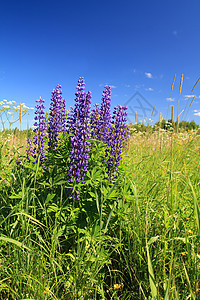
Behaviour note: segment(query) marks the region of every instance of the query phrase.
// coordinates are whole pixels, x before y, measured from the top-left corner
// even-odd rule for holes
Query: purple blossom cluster
[[[82,76],[78,81],[74,108],[71,108],[66,119],[66,103],[62,96],[61,86],[58,84],[52,93],[51,103],[48,126],[48,151],[57,151],[59,144],[59,133],[63,132],[68,139],[63,139],[64,143],[69,142],[70,157],[67,173],[68,181],[71,185],[70,191],[73,201],[80,200],[80,184],[85,184],[85,177],[87,172],[91,145],[91,138],[99,140],[103,142],[105,146],[105,157],[104,161],[106,165],[107,172],[111,181],[116,175],[121,158],[122,150],[129,133],[126,122],[127,108],[119,105],[114,108],[113,117],[110,112],[111,100],[111,87],[106,84],[102,97],[102,102],[100,108],[97,103],[90,113],[91,103],[91,92],[85,93],[85,83]],[[35,134],[33,141],[28,138],[27,145],[27,158],[30,160],[31,155],[37,163],[39,158],[42,165],[44,167],[45,154],[44,145],[44,136],[46,135],[47,127],[44,114],[44,100],[40,98],[37,102],[35,116],[34,130]]]
[[[97,139],[101,140],[106,143],[108,131],[110,126],[111,116],[110,110],[111,102],[111,87],[107,85],[106,85],[102,95],[102,100],[100,110],[100,121],[99,128],[97,131]]]
[[[75,102],[75,107],[71,112],[69,116],[68,124],[70,124],[70,132],[71,148],[69,172],[68,173],[70,183],[80,183],[84,184],[84,178],[86,174],[88,163],[89,156],[88,154],[90,150],[90,145],[91,145],[89,141],[90,137],[90,128],[89,121],[91,102],[91,92],[85,93],[85,86],[84,79],[81,77],[78,82]],[[72,192],[73,200],[79,200],[79,192]]]
[[[31,138],[28,138],[27,143],[27,145],[26,150],[27,148],[26,154],[29,161],[30,159],[29,160],[30,156],[34,157],[35,152],[34,151],[33,142]]]
[[[129,133],[128,125],[126,124],[127,118],[126,120],[127,112],[126,113],[127,108],[128,107],[119,105],[114,108],[113,116],[112,118],[111,125],[107,133],[106,148],[105,157],[105,161],[107,168],[107,172],[110,178],[111,179],[116,176],[116,171],[118,170],[119,162],[122,158],[121,155],[124,142],[127,140]]]
[[[99,105],[97,103],[93,106],[95,106],[95,109],[93,109],[92,108],[90,117],[91,133],[91,137],[93,138],[97,138],[99,136],[100,128],[101,121],[100,120],[100,108],[98,107]]]
[[[36,100],[37,104],[38,103],[35,107],[36,108],[35,115],[35,119],[34,117],[35,122],[34,125],[35,127],[33,131],[35,132],[35,137],[34,135],[33,141],[30,139],[28,139],[27,152],[27,154],[28,160],[31,155],[35,160],[35,163],[38,162],[38,158],[43,167],[44,167],[45,152],[44,147],[44,136],[46,135],[47,125],[46,126],[44,111],[45,107],[43,103],[46,102],[41,98]]]
[[[51,102],[49,123],[48,132],[48,139],[49,137],[48,146],[48,150],[57,150],[58,144],[58,136],[60,131],[65,132],[66,130],[66,116],[65,99],[62,98],[62,94],[61,85],[57,85],[55,89],[53,89],[52,94]]]

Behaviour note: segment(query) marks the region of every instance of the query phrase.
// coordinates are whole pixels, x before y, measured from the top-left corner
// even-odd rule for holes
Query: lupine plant
[[[129,132],[128,125],[126,124],[127,108],[128,107],[124,106],[119,105],[114,108],[113,116],[112,118],[111,125],[109,128],[107,135],[106,151],[105,156],[105,161],[107,168],[107,172],[109,175],[112,180],[112,176],[116,178],[116,172],[118,168],[119,164],[119,162],[122,158],[121,156],[123,145],[124,147],[124,142],[128,137]]]
[[[14,164],[15,155],[7,159],[5,150],[2,151],[3,158],[0,173],[0,299],[57,299],[61,300],[76,299],[119,299],[123,300],[134,299],[200,299],[199,283],[200,279],[200,246],[199,242],[200,230],[199,184],[200,180],[200,155],[199,151],[200,143],[199,132],[190,132],[185,135],[169,132],[162,132],[162,137],[157,130],[150,136],[148,131],[145,135],[135,134],[129,142],[129,149],[123,165],[119,166],[128,132],[126,124],[126,108],[119,106],[115,108],[106,131],[105,140],[98,138],[95,132],[103,123],[98,123],[101,117],[98,108],[93,116],[99,117],[95,121],[89,111],[91,94],[84,91],[84,82],[81,78],[76,96],[77,105],[71,110],[67,133],[63,134],[59,131],[57,151],[48,151],[48,135],[43,135],[45,153],[44,162],[35,164],[37,157],[31,157],[36,146],[29,140],[29,161],[23,159]],[[36,112],[35,134],[39,142],[44,119],[38,117],[43,115],[44,103],[38,99]],[[85,177],[78,182],[76,172],[71,172],[72,182],[69,182],[69,169],[74,157]],[[32,130],[24,133],[32,138]],[[80,137],[81,147],[78,139],[73,139],[75,134]],[[79,153],[79,162],[77,158],[74,153]],[[50,118],[46,112],[47,123]],[[78,170],[74,164],[72,170]],[[83,148],[87,146],[88,152]]]
[[[100,138],[104,143],[107,139],[107,136],[110,125],[111,117],[110,109],[111,101],[111,87],[106,85],[105,88],[104,92],[103,90],[102,102],[100,112]]]
[[[58,144],[58,136],[60,131],[66,132],[65,131],[66,112],[65,107],[65,101],[62,97],[62,94],[61,85],[57,85],[55,89],[52,92],[52,97],[51,102],[49,122],[48,133],[49,140],[48,143],[48,149],[49,151],[53,150],[57,150]]]
[[[75,107],[70,115],[70,123],[71,127],[70,129],[71,133],[70,137],[71,143],[71,150],[70,161],[69,174],[68,172],[69,178],[69,182],[72,183],[77,182],[75,183],[80,183],[80,182],[84,183],[84,178],[86,174],[88,163],[89,156],[88,153],[90,150],[89,145],[90,147],[89,137],[90,139],[90,133],[89,118],[91,99],[91,93],[89,92],[85,95],[85,86],[84,79],[80,78],[78,82],[76,96],[75,102],[76,101]],[[80,199],[78,195],[81,192],[73,192],[73,199]]]
[[[34,130],[35,135],[33,139],[33,142],[34,146],[32,146],[32,141],[28,138],[27,154],[28,160],[30,155],[35,159],[34,162],[35,164],[39,160],[42,166],[44,167],[45,154],[44,143],[44,137],[46,134],[47,126],[45,120],[44,110],[45,108],[44,104],[45,100],[41,98],[36,100],[37,104],[38,103],[35,107],[36,108],[34,120],[35,120],[34,126],[35,126]]]
[[[52,92],[51,106],[47,126],[44,120],[44,99],[36,100],[40,103],[36,106],[35,127],[34,131],[36,134],[33,141],[34,146],[29,138],[27,149],[27,157],[32,156],[37,163],[39,155],[41,164],[45,166],[45,153],[44,137],[46,133],[46,127],[48,127],[48,136],[47,140],[48,148],[48,153],[58,151],[59,145],[65,144],[66,146],[61,149],[68,149],[68,158],[63,159],[63,162],[67,160],[64,171],[69,185],[68,189],[70,190],[69,196],[74,200],[80,200],[80,191],[85,183],[85,178],[87,174],[90,159],[94,140],[103,143],[105,157],[102,162],[106,168],[111,183],[116,176],[124,143],[128,136],[128,131],[126,123],[126,107],[119,106],[114,108],[113,118],[111,115],[110,109],[111,101],[111,90],[110,86],[106,85],[102,96],[102,102],[100,108],[97,103],[94,110],[90,111],[91,105],[91,92],[85,92],[85,83],[82,76],[78,82],[74,108],[72,106],[66,119],[65,101],[62,97],[61,85],[57,85]],[[65,134],[63,140],[59,135],[61,131]],[[46,159],[46,164],[49,165],[49,163]]]
[[[91,137],[93,138],[97,138],[100,126],[100,111],[99,104],[96,103],[94,106],[95,106],[95,108],[91,110],[90,120],[91,128]]]
[[[102,97],[102,101],[100,109],[99,109],[96,107],[94,123],[94,131],[96,134],[96,138],[99,140],[103,140],[101,141],[106,142],[107,138],[107,134],[110,126],[111,116],[110,110],[111,100],[111,87],[107,85],[106,84]]]

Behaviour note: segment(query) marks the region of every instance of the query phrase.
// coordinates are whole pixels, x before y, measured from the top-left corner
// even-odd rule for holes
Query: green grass
[[[1,145],[0,198],[0,299],[118,299],[200,299],[199,282],[200,251],[199,247],[200,213],[199,203],[200,195],[200,137],[193,132],[181,133],[168,133],[161,130],[154,133],[135,134],[130,138],[128,153],[125,153],[120,177],[113,187],[100,182],[100,188],[93,184],[89,191],[85,191],[85,200],[78,204],[68,205],[64,182],[53,180],[50,173],[49,181],[44,184],[42,175],[37,166],[30,172],[25,168],[20,172],[15,165],[13,157],[20,151],[24,154],[26,133],[17,139],[20,143]],[[23,145],[24,149],[19,149]]]

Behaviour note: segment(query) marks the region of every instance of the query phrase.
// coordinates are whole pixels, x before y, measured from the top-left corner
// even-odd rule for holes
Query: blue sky
[[[46,106],[49,107],[51,91],[58,84],[62,84],[63,96],[67,102],[67,107],[73,106],[78,78],[84,76],[86,84],[86,90],[91,90],[93,103],[100,103],[103,89],[105,84],[110,84],[112,88],[112,106],[128,103],[130,116],[129,120],[134,120],[134,110],[139,113],[141,121],[144,117],[151,118],[151,109],[155,104],[157,114],[152,117],[156,122],[161,112],[165,118],[168,106],[175,105],[175,115],[177,115],[179,89],[181,74],[184,74],[183,84],[179,112],[184,109],[191,100],[187,95],[191,96],[191,90],[200,75],[200,40],[199,36],[200,28],[200,4],[199,0],[187,1],[161,1],[155,0],[135,1],[131,0],[87,1],[71,1],[31,0],[27,1],[21,0],[15,1],[5,0],[0,2],[0,101],[4,99],[22,102],[29,106],[35,106],[35,100],[41,96],[46,100]],[[190,121],[194,119],[200,125],[200,82],[192,94],[197,96],[189,111],[182,114],[183,118]],[[175,80],[174,91],[170,92],[174,74],[178,75]],[[142,104],[143,110],[138,105],[138,96]],[[31,113],[29,121],[31,125],[33,115]]]

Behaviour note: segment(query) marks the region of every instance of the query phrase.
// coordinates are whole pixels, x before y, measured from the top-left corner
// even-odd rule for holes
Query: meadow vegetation
[[[121,156],[118,166],[106,143],[110,145],[113,139],[103,141],[103,133],[90,139],[90,148],[89,157],[83,156],[87,161],[87,169],[80,183],[76,180],[80,174],[73,171],[74,165],[70,171],[71,149],[73,142],[69,131],[59,132],[49,145],[47,139],[44,135],[44,148],[39,143],[39,149],[49,149],[45,154],[45,160],[41,159],[41,152],[33,151],[31,142],[27,151],[27,138],[33,140],[38,131],[3,130],[0,134],[1,139],[0,174],[0,299],[131,299],[200,299],[199,283],[200,251],[199,247],[200,221],[199,201],[200,197],[200,138],[198,129],[176,131],[172,122],[170,131],[160,125],[151,130],[136,130],[130,125],[130,134],[127,143],[123,144]],[[110,164],[105,164],[105,156]],[[68,178],[73,174],[72,182]],[[111,127],[116,129],[116,122]],[[115,135],[111,128],[111,136]]]

